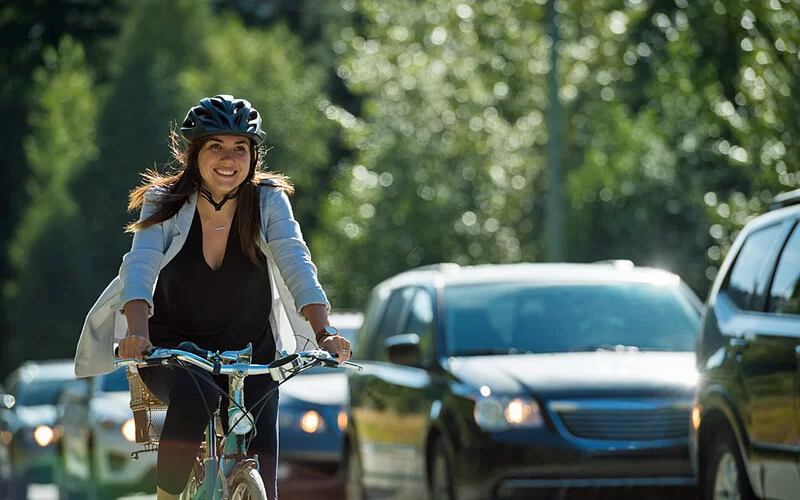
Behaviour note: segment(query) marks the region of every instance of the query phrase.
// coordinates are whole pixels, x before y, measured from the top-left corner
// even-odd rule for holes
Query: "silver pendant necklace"
[[[220,231],[226,229],[227,226],[221,226],[219,227],[215,227],[214,230],[216,231]]]

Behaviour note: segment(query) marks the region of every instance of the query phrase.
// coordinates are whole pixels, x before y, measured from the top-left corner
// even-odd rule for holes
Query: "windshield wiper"
[[[516,354],[528,352],[529,351],[524,351],[514,348],[489,348],[485,349],[460,350],[452,354],[452,356],[472,356],[493,355],[497,355]]]
[[[569,347],[568,352],[591,352],[600,351],[623,352],[636,352],[640,351],[640,347],[620,344],[596,344],[598,345],[585,346],[570,348]]]

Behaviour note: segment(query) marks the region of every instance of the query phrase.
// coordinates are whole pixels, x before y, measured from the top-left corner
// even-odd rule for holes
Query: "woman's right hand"
[[[126,359],[134,358],[143,360],[146,352],[153,348],[152,344],[148,338],[141,336],[132,334],[125,337],[120,341],[118,349],[119,358]]]

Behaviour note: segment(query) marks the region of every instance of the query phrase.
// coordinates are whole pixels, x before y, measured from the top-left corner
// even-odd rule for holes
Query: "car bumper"
[[[13,448],[12,455],[12,467],[14,471],[14,476],[20,478],[29,483],[47,483],[52,481],[53,475],[53,471],[58,462],[58,458],[56,452],[56,446],[52,443],[47,446],[43,447],[33,442],[24,442],[19,444]]]
[[[95,436],[95,450],[94,450],[97,467],[95,471],[95,480],[104,486],[114,488],[128,489],[132,491],[147,487],[155,492],[155,474],[157,453],[153,452],[138,453],[138,459],[133,459],[131,454],[140,449],[137,445],[128,441],[118,433],[108,436]]]
[[[632,445],[625,448],[594,449],[582,447],[543,430],[535,445],[490,438],[480,443],[467,446],[459,451],[453,465],[454,487],[459,491],[459,498],[469,499],[488,498],[502,499],[519,498],[531,498],[540,493],[573,489],[597,490],[602,489],[669,487],[692,487],[695,481],[692,472],[686,439],[655,445]]]

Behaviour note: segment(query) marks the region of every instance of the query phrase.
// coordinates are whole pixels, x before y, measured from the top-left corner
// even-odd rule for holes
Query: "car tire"
[[[365,490],[363,486],[363,471],[360,456],[354,446],[347,446],[347,451],[345,469],[345,496],[346,500],[366,500],[367,498]]]
[[[435,445],[433,451],[431,465],[429,486],[430,488],[429,495],[432,500],[455,500],[451,463],[446,451],[443,441],[439,440]]]
[[[736,438],[730,430],[725,429],[714,438],[705,473],[705,489],[702,493],[705,500],[713,500],[719,498],[734,500],[755,500],[755,495],[750,484],[743,460],[738,447]]]

